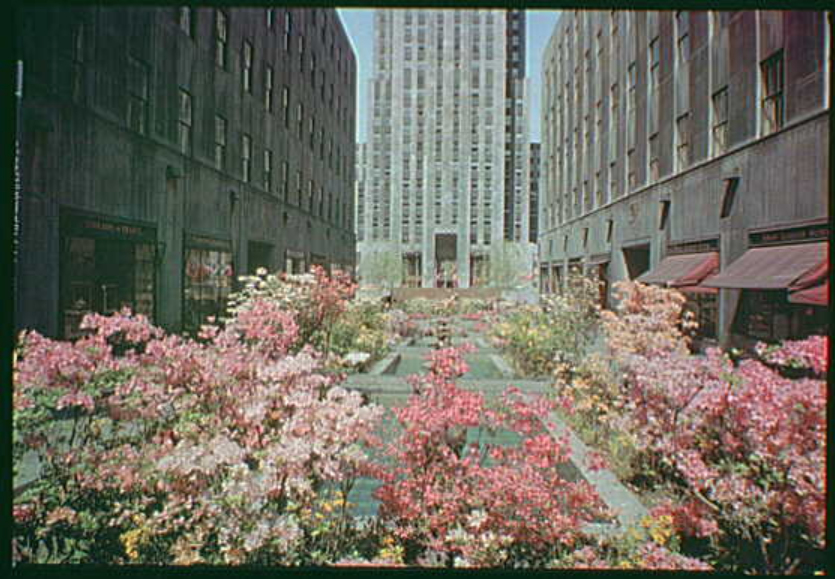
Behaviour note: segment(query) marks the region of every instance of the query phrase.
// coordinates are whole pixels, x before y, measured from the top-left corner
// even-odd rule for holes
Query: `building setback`
[[[356,62],[353,51],[335,9],[50,7],[20,10],[19,48],[25,71],[22,110],[22,183],[20,249],[21,255],[16,326],[66,338],[76,336],[79,319],[87,311],[110,312],[126,304],[170,330],[193,329],[209,315],[219,314],[237,275],[263,268],[299,273],[313,263],[352,270],[355,261],[354,208]]]
[[[361,280],[372,277],[372,262],[384,252],[395,258],[382,263],[383,269],[395,268],[393,284],[416,287],[478,286],[487,284],[491,248],[504,240],[529,243],[529,149],[525,68],[525,22],[523,11],[485,10],[402,10],[380,9],[375,12],[375,40],[368,144],[365,153],[364,181],[358,184],[358,233]]]
[[[544,55],[542,174],[539,247],[541,285],[547,292],[559,289],[572,265],[595,271],[609,283],[629,278],[683,288],[702,325],[702,338],[719,340],[724,345],[748,345],[752,341],[799,337],[824,331],[828,314],[825,290],[828,222],[830,35],[825,13],[810,11],[645,11],[565,11],[557,24]],[[802,293],[802,279],[813,275],[816,267],[820,274],[805,285],[817,298]]]

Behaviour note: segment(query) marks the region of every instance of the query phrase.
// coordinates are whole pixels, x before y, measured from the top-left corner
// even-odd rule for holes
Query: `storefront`
[[[718,272],[720,263],[717,239],[703,241],[670,245],[667,250],[667,256],[654,268],[637,278],[640,283],[655,284],[677,289],[687,297],[685,309],[693,314],[698,326],[693,336],[698,340],[714,340],[717,336],[718,306],[718,290],[713,287],[706,287],[702,282]]]
[[[303,252],[292,250],[286,250],[285,255],[285,273],[292,275],[298,275],[306,273],[306,264],[305,255]]]
[[[554,293],[562,293],[562,281],[563,277],[562,272],[563,266],[554,264],[552,264],[550,272],[551,276],[551,285]]]
[[[550,274],[550,268],[547,263],[540,266],[540,293],[546,294],[553,293],[554,289],[551,283]]]
[[[84,315],[91,312],[110,314],[124,307],[153,319],[155,314],[155,287],[156,229],[147,224],[64,210],[60,216],[61,245],[60,272],[59,333],[63,339],[74,339],[81,335],[79,325]]]
[[[586,275],[590,277],[598,283],[599,296],[598,301],[598,305],[604,309],[608,307],[609,275],[608,273],[610,260],[610,253],[604,253],[590,256],[585,265]]]
[[[234,275],[233,260],[230,241],[195,235],[186,235],[184,241],[183,312],[183,328],[187,331],[195,331],[211,316],[217,318],[224,315],[228,297],[232,290]]]
[[[732,326],[732,332],[746,340],[777,341],[787,339],[801,339],[813,334],[828,333],[828,241],[828,226],[817,226],[750,234],[749,239],[750,249],[718,274],[705,281],[703,286],[743,290]]]

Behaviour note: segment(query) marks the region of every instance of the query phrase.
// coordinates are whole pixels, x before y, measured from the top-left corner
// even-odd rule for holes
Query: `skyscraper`
[[[370,92],[369,139],[365,156],[365,182],[358,190],[358,233],[361,280],[368,281],[385,277],[395,285],[433,287],[488,285],[492,249],[506,242],[529,243],[529,149],[525,63],[524,12],[499,10],[379,10],[375,13],[375,44]]]

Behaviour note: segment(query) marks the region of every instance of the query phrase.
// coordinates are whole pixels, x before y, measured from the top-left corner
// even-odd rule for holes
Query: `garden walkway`
[[[488,397],[497,396],[511,384],[528,394],[545,394],[551,385],[547,379],[524,379],[516,377],[513,369],[479,329],[479,323],[457,317],[448,318],[453,336],[453,345],[469,342],[478,348],[464,357],[471,369],[456,382],[460,387],[483,392]],[[435,342],[435,337],[410,338],[399,345],[386,357],[364,373],[350,375],[345,386],[364,393],[368,400],[389,408],[405,404],[412,390],[406,379],[409,375],[426,371],[424,364],[425,358],[432,350]],[[594,486],[605,503],[618,514],[618,523],[622,526],[631,526],[647,515],[647,509],[608,469],[593,471],[587,468],[588,447],[556,416],[552,414],[551,419],[556,426],[554,435],[567,434],[571,445],[572,462],[563,469],[562,475],[571,480],[584,479]],[[370,479],[361,479],[350,495],[350,501],[355,504],[355,514],[361,517],[374,516],[378,504],[371,496],[377,485]],[[494,442],[502,444],[512,443],[512,433],[503,436],[499,434]],[[437,328],[440,318],[424,320],[423,327]],[[604,532],[615,530],[611,525],[598,525],[597,530]]]

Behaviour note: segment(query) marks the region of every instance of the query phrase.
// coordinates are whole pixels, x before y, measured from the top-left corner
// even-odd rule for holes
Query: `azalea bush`
[[[597,283],[593,278],[573,277],[566,293],[542,295],[540,305],[519,307],[506,316],[504,320],[495,326],[492,334],[494,342],[510,357],[519,372],[524,375],[539,376],[550,375],[561,363],[578,364],[594,338],[598,315],[597,299]]]
[[[353,300],[348,303],[344,312],[330,328],[330,352],[344,361],[349,361],[351,354],[364,353],[363,362],[357,366],[362,369],[382,358],[389,350],[397,335],[391,321],[391,312],[385,312],[379,301],[367,300]]]
[[[489,403],[482,393],[458,388],[454,381],[468,370],[462,355],[473,348],[464,346],[438,350],[429,355],[430,369],[427,375],[410,377],[414,392],[405,406],[392,410],[402,431],[386,449],[390,464],[381,476],[384,484],[375,493],[381,502],[379,516],[391,530],[407,564],[434,555],[441,563],[452,566],[487,566],[544,565],[562,551],[570,550],[583,534],[584,525],[606,514],[598,497],[586,481],[570,482],[562,477],[557,467],[570,459],[567,440],[550,435],[548,417],[554,406],[544,397],[529,399],[516,388],[508,388],[496,403]],[[513,446],[486,442],[487,435],[503,431],[513,432],[519,442]]]
[[[825,496],[826,386],[824,380],[828,339],[818,336],[801,341],[758,347],[760,358],[735,363],[718,349],[709,349],[703,357],[688,353],[687,320],[680,319],[682,297],[676,292],[629,282],[616,286],[619,297],[617,312],[603,314],[603,322],[615,362],[623,377],[620,427],[633,435],[640,484],[645,490],[664,489],[671,499],[658,505],[656,513],[671,517],[684,548],[709,556],[725,569],[781,573],[814,570],[820,565],[824,544]],[[805,368],[805,376],[797,378],[796,369]]]
[[[678,540],[672,518],[667,515],[650,515],[643,518],[639,524],[607,534],[600,534],[588,537],[583,545],[555,560],[550,566],[556,568],[592,570],[645,570],[708,571],[713,569],[711,565],[699,559],[681,554]]]
[[[382,409],[363,403],[359,394],[341,388],[338,375],[322,375],[320,355],[308,347],[299,347],[301,329],[294,316],[274,301],[255,296],[240,305],[224,326],[204,325],[198,340],[166,334],[143,317],[124,311],[111,317],[89,314],[80,326],[89,334],[73,343],[51,340],[31,331],[23,334],[15,374],[14,405],[14,464],[35,452],[40,462],[40,476],[14,499],[14,556],[19,562],[293,564],[310,563],[315,552],[336,558],[338,549],[346,548],[344,539],[324,539],[319,522],[305,514],[322,508],[326,488],[346,498],[355,479],[371,468],[363,447],[372,437]],[[350,535],[348,519],[334,527],[342,538]]]
[[[234,317],[250,308],[256,303],[269,302],[276,308],[291,314],[298,327],[298,338],[295,343],[296,351],[305,345],[309,345],[321,352],[331,352],[331,337],[334,326],[347,310],[349,302],[355,295],[357,287],[348,273],[336,269],[330,276],[321,266],[313,265],[309,273],[297,275],[289,275],[285,273],[269,274],[262,267],[254,276],[242,276],[238,279],[243,285],[242,289],[230,296],[228,304],[229,314]]]

